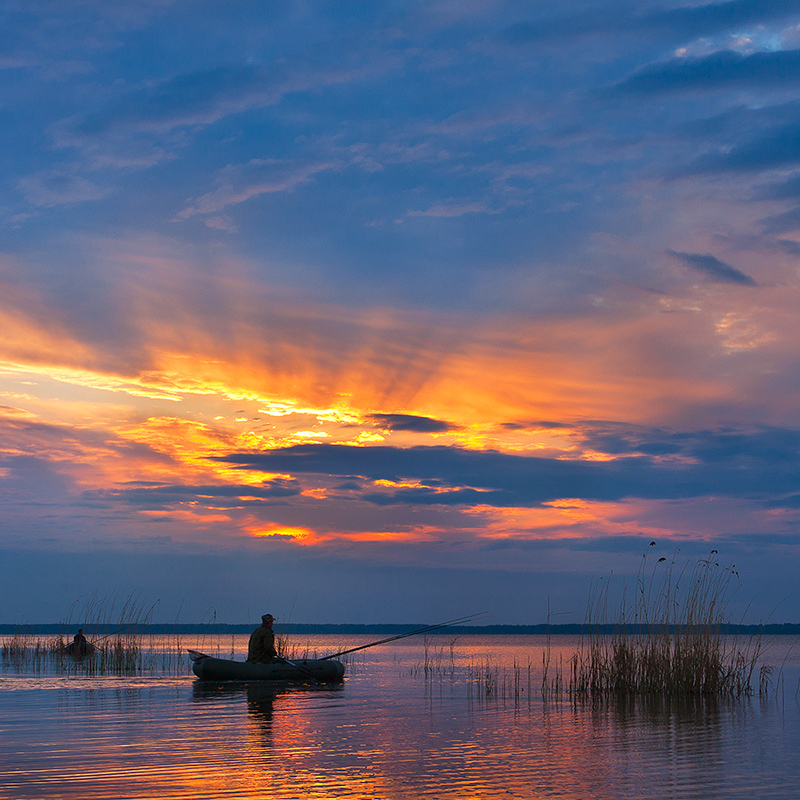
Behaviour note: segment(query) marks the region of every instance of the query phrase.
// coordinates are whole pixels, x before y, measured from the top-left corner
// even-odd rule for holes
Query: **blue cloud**
[[[765,426],[748,431],[732,429],[668,432],[658,429],[642,429],[620,423],[588,422],[577,429],[587,446],[604,453],[619,455],[638,453],[653,455],[679,454],[707,465],[725,463],[743,466],[749,464],[758,470],[769,464],[790,465],[800,457],[800,430]]]
[[[93,137],[116,128],[165,131],[181,126],[208,124],[229,113],[249,107],[269,105],[278,101],[282,96],[279,73],[257,65],[224,65],[193,73],[179,75],[125,93],[103,109],[72,120],[69,128],[77,138]]]
[[[362,495],[361,500],[381,506],[400,504],[413,505],[465,505],[469,506],[482,505],[497,507],[513,507],[521,505],[519,498],[515,493],[504,491],[481,491],[469,488],[463,489],[451,489],[438,491],[427,487],[408,488],[387,492],[369,492]]]
[[[800,123],[793,123],[782,127],[768,128],[759,136],[737,146],[729,147],[701,156],[690,163],[686,168],[676,171],[675,177],[727,172],[753,172],[774,169],[800,162]]]
[[[800,177],[794,176],[785,180],[768,184],[758,188],[755,193],[757,198],[770,200],[775,199],[796,199],[800,198]]]
[[[748,56],[731,51],[721,51],[702,58],[678,58],[642,67],[616,85],[615,91],[623,93],[654,94],[692,89],[706,90],[745,85],[770,86],[784,86],[800,81],[800,50],[772,52],[759,52]]]
[[[795,488],[800,477],[800,431],[769,429],[753,433],[713,432],[651,436],[641,443],[655,455],[638,455],[603,462],[553,459],[442,447],[395,448],[384,446],[364,448],[325,444],[296,446],[262,453],[240,453],[216,459],[242,467],[290,474],[359,475],[368,480],[420,480],[427,485],[364,494],[362,499],[379,504],[414,504],[532,506],[567,497],[613,501],[629,497],[673,499],[715,495],[742,495],[785,493]],[[659,463],[659,454],[682,452],[692,457],[697,463]],[[637,436],[630,437],[632,451]],[[621,451],[621,439],[615,445]]]
[[[599,33],[617,34],[621,32],[644,33],[648,32],[681,39],[707,36],[752,23],[787,18],[800,11],[800,2],[796,0],[732,0],[734,1],[641,12],[634,11],[630,5],[581,8],[579,13],[553,16],[532,22],[521,21],[505,27],[500,38],[512,46],[565,38],[574,38]]]
[[[765,233],[770,234],[778,234],[790,232],[800,229],[800,205],[783,213],[769,216],[763,220],[763,228]],[[800,247],[793,243],[783,240],[780,246],[783,251],[793,255],[800,255]]]
[[[222,485],[218,484],[196,485],[185,484],[169,485],[148,485],[126,488],[89,491],[82,493],[81,502],[92,504],[120,501],[130,505],[150,509],[166,509],[180,503],[189,502],[217,507],[228,505],[238,506],[261,505],[266,501],[271,501],[299,495],[302,489],[296,480],[275,479],[259,485]]]
[[[714,282],[736,284],[748,286],[757,286],[755,280],[750,276],[709,254],[688,253],[668,250],[667,253],[693,269],[703,274]]]
[[[442,433],[459,428],[450,423],[428,417],[402,414],[373,414],[368,418],[384,429],[395,431],[410,431],[424,433]]]

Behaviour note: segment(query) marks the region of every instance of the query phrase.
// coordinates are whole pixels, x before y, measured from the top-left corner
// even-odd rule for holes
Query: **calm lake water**
[[[186,664],[135,677],[91,677],[9,669],[0,672],[0,798],[320,798],[553,798],[615,800],[630,798],[800,798],[800,701],[797,694],[800,656],[789,637],[774,638],[765,660],[784,670],[771,697],[691,704],[585,704],[545,701],[538,690],[544,638],[533,636],[463,636],[450,648],[452,637],[436,636],[428,640],[428,677],[423,670],[427,651],[420,637],[386,645],[356,655],[342,686],[274,688],[264,684],[207,685],[197,682]],[[367,641],[370,637],[295,636],[293,642],[324,654]],[[184,638],[183,645],[243,658],[247,637],[227,637],[215,641]],[[572,654],[577,640],[554,636],[555,653]],[[486,693],[486,667],[493,681],[491,694]]]

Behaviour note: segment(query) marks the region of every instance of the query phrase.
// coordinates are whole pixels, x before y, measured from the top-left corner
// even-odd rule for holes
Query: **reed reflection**
[[[230,714],[232,704],[236,704],[240,699],[246,704],[247,718],[256,734],[260,744],[271,748],[274,744],[274,733],[273,724],[276,713],[283,707],[287,707],[287,714],[292,714],[293,728],[300,724],[298,713],[301,709],[293,703],[289,711],[289,701],[302,694],[319,693],[331,694],[343,691],[343,685],[285,685],[268,682],[255,682],[241,683],[237,682],[215,683],[197,681],[192,684],[192,701],[226,708],[226,715]]]
[[[234,800],[318,798],[393,800],[523,797],[558,797],[564,800],[723,800],[746,796],[793,800],[798,797],[796,746],[800,738],[800,714],[793,705],[743,698],[585,697],[579,700],[544,698],[535,689],[540,683],[541,641],[534,637],[463,638],[452,648],[448,639],[425,650],[424,644],[397,645],[366,660],[342,685],[328,686],[203,682],[191,678],[32,676],[0,680],[0,797],[42,799],[149,800],[154,797],[199,800]],[[346,644],[322,642],[325,651],[340,649]],[[560,649],[571,653],[573,642],[557,642]]]
[[[697,695],[678,698],[651,696],[634,698],[622,696],[575,703],[576,713],[589,719],[594,735],[609,744],[621,783],[633,796],[647,789],[648,793],[669,796],[690,785],[698,797],[714,796],[726,783],[725,751],[732,713],[749,700]]]

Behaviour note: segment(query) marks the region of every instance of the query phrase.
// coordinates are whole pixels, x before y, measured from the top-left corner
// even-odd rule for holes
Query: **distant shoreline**
[[[622,627],[615,624],[594,625],[578,624],[562,624],[556,625],[538,624],[534,625],[510,625],[454,626],[428,632],[424,635],[547,635],[577,635],[590,632],[608,634],[624,630],[629,633],[653,633],[665,630],[660,626],[631,625]],[[408,633],[427,626],[423,624],[321,624],[289,623],[275,626],[275,632],[279,634],[360,634],[371,635]],[[138,634],[147,635],[188,634],[249,634],[258,624],[235,624],[215,623],[211,624],[139,624],[133,627]],[[0,635],[46,635],[71,634],[81,626],[88,635],[113,634],[119,629],[113,625],[94,625],[76,622],[68,625],[62,623],[24,624],[0,624]],[[720,633],[731,634],[800,635],[800,624],[786,623],[761,625],[751,624],[729,624],[721,626]]]

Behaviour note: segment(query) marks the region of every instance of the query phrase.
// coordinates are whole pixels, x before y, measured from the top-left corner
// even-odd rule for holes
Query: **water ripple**
[[[468,798],[550,798],[610,800],[717,800],[753,797],[786,800],[800,796],[800,772],[796,755],[800,739],[800,711],[793,700],[674,703],[552,703],[534,695],[487,698],[469,691],[464,680],[441,676],[426,682],[394,657],[365,661],[340,688],[277,688],[258,684],[207,686],[188,676],[113,678],[17,675],[0,678],[0,797],[114,800],[209,798],[369,798],[397,800],[425,797],[464,800]]]

